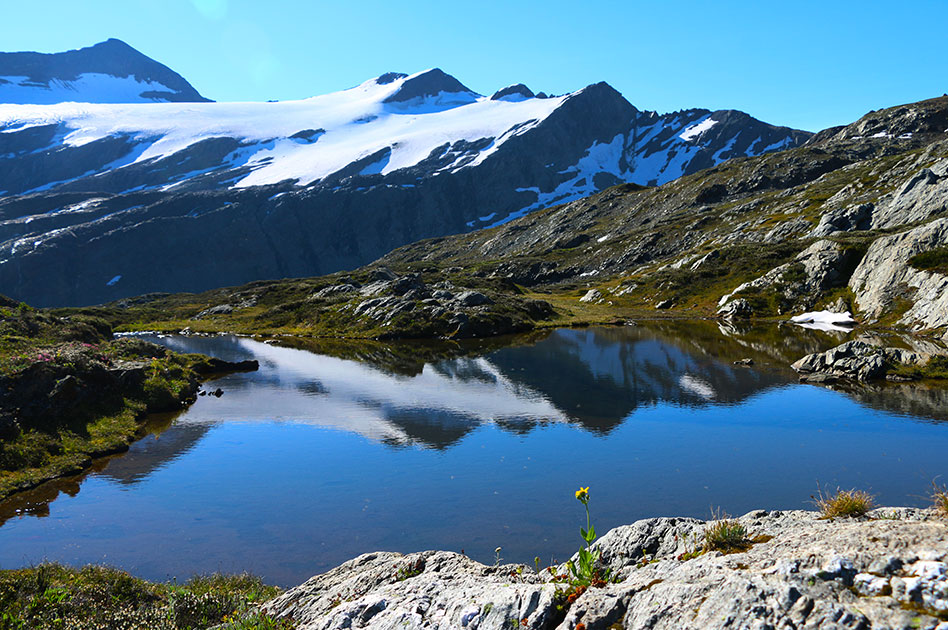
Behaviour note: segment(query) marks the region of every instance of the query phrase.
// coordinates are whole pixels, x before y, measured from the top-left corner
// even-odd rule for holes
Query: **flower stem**
[[[588,534],[588,532],[590,528],[590,518],[588,506],[588,503],[585,503],[584,505],[586,512],[587,522],[587,526],[586,530]],[[588,540],[585,540],[587,549],[591,548],[590,547],[590,544]]]

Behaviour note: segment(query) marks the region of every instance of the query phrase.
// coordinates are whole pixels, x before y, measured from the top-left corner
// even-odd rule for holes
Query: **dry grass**
[[[948,518],[948,486],[939,485],[934,481],[932,481],[932,491],[931,498],[934,508],[941,517]]]
[[[838,487],[834,493],[825,492],[818,486],[818,495],[813,498],[815,504],[821,513],[823,518],[829,519],[836,518],[854,518],[864,516],[876,506],[873,496],[864,491],[855,489],[843,490]]]

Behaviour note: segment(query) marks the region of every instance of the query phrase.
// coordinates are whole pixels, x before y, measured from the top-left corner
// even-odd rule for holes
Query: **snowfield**
[[[390,155],[362,171],[383,174],[418,164],[437,148],[460,140],[471,141],[493,138],[493,143],[479,154],[476,164],[484,160],[507,140],[530,129],[551,114],[568,96],[547,99],[493,100],[467,92],[445,93],[400,103],[383,102],[422,72],[381,85],[374,78],[352,89],[298,101],[255,103],[180,103],[110,104],[0,105],[0,127],[6,132],[41,125],[62,124],[70,130],[62,141],[66,146],[77,146],[119,134],[130,135],[145,145],[130,164],[170,156],[200,141],[220,137],[237,137],[251,149],[233,156],[233,164],[254,166],[254,172],[233,184],[238,187],[270,184],[292,179],[305,186],[334,173],[356,161],[391,147]],[[302,137],[292,138],[301,132],[318,132],[315,141]]]
[[[74,80],[51,79],[48,84],[31,82],[27,76],[0,76],[0,103],[27,104],[50,104],[77,101],[80,94],[95,94],[99,103],[156,103],[164,99],[141,96],[146,93],[176,93],[174,89],[160,83],[138,80],[133,77],[120,77],[99,73],[82,73]]]

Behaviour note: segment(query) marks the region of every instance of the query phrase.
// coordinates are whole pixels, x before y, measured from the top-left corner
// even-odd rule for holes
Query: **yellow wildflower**
[[[581,488],[575,492],[576,499],[580,501],[585,503],[588,499],[589,491],[589,487]]]

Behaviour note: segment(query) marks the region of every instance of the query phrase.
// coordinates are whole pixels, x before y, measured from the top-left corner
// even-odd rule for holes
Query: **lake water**
[[[249,570],[278,585],[292,585],[361,553],[380,549],[406,552],[434,548],[461,551],[482,562],[493,563],[497,546],[504,561],[564,560],[579,547],[584,511],[572,494],[580,486],[590,486],[592,519],[598,531],[659,514],[707,517],[712,506],[737,516],[753,509],[806,508],[818,485],[866,488],[885,505],[926,505],[931,479],[946,472],[948,398],[944,391],[898,386],[844,393],[797,383],[788,363],[804,354],[836,345],[843,337],[786,327],[738,331],[698,322],[614,328],[558,330],[540,335],[454,346],[324,343],[295,348],[229,336],[152,338],[177,350],[204,352],[229,360],[258,358],[260,371],[230,375],[204,385],[224,390],[223,397],[204,396],[177,417],[155,419],[154,433],[80,477],[51,483],[0,504],[0,568],[12,568],[50,559],[72,564],[107,563],[150,579],[184,579],[197,572]],[[752,368],[732,365],[743,356],[755,359]]]

